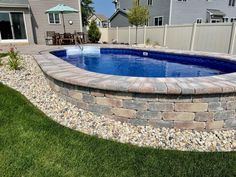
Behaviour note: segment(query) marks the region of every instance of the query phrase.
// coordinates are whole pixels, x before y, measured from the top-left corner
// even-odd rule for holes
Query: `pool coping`
[[[44,73],[48,76],[60,81],[70,84],[89,88],[105,90],[110,91],[138,93],[153,94],[161,94],[184,95],[214,94],[232,93],[236,93],[236,72],[234,73],[205,77],[196,77],[174,78],[153,78],[135,77],[119,76],[102,74],[88,71],[79,68],[49,53],[54,50],[48,50],[44,51],[41,51],[39,55],[34,56],[36,61]],[[199,52],[181,51],[165,49],[141,48],[134,47],[130,46],[116,46],[99,46],[102,48],[118,48],[140,50],[161,52],[177,54],[185,54],[195,56],[199,56],[216,57],[221,60],[227,60],[236,62],[236,57],[226,54]]]

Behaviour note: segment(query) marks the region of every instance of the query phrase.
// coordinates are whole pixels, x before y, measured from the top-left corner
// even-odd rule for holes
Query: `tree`
[[[89,26],[88,35],[89,41],[93,42],[91,43],[96,43],[100,40],[101,34],[101,33],[98,28],[96,24],[95,20],[92,20]]]
[[[128,13],[128,19],[130,23],[136,27],[136,45],[137,43],[138,27],[139,26],[143,26],[146,22],[149,16],[149,12],[147,7],[143,6],[140,6],[138,2],[136,1],[138,0],[136,0],[134,4],[134,6]]]
[[[83,26],[87,26],[88,24],[88,19],[94,11],[94,9],[91,5],[93,4],[93,1],[91,0],[81,0],[81,6],[82,18],[82,22]]]

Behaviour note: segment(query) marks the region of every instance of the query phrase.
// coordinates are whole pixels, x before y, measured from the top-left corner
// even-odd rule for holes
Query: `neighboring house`
[[[64,4],[79,10],[79,6],[80,0],[0,0],[0,43],[32,43],[45,44],[46,31],[54,31],[59,33],[63,33],[63,28],[61,16],[60,14],[46,14],[45,11],[59,4]],[[75,30],[80,32],[81,28],[80,15],[78,12],[73,14],[65,14],[64,17],[65,17],[66,31],[69,32],[74,33]],[[74,23],[70,25],[68,22],[70,21]]]
[[[111,28],[112,27],[124,27],[131,26],[131,25],[128,20],[128,14],[127,16],[128,11],[127,10],[117,9],[115,13],[109,18]]]
[[[171,25],[172,24],[188,24],[196,22],[199,23],[214,23],[223,22],[227,23],[236,21],[236,0],[137,0],[138,4],[143,6],[147,6],[149,10],[149,17],[147,25],[150,26],[159,26],[167,24]],[[134,6],[133,0],[114,0],[113,2],[115,5],[116,11],[112,17],[110,22],[112,27],[120,26],[121,22],[116,21],[120,21],[115,18],[120,18],[119,15],[115,15],[116,13],[120,14],[120,9],[124,12],[130,9]],[[123,16],[127,18],[127,13]],[[126,23],[128,27],[129,24]],[[121,20],[125,21],[124,19]]]
[[[88,18],[89,24],[92,20],[96,20],[95,21],[98,27],[102,28],[106,28],[109,27],[108,18],[106,16],[99,14],[92,14],[89,18],[89,20]]]

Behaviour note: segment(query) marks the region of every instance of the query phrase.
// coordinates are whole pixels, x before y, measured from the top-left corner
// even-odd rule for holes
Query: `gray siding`
[[[154,24],[154,17],[161,16],[163,16],[164,20],[164,24],[169,24],[169,20],[170,11],[171,9],[171,22],[170,24],[189,24],[195,22],[197,18],[202,18],[204,23],[205,21],[206,23],[207,15],[207,9],[218,9],[225,13],[227,17],[231,18],[232,17],[236,17],[236,6],[234,7],[230,7],[229,4],[229,0],[208,0],[210,1],[204,0],[188,0],[185,2],[181,2],[177,0],[153,0],[153,4],[152,6],[148,6],[150,14],[149,25],[149,26],[153,26]],[[120,0],[120,9],[129,9],[133,7],[133,0]],[[140,4],[143,5],[147,6],[147,0],[140,0]],[[172,2],[172,6],[171,4],[170,2]]]
[[[63,27],[62,23],[60,24],[49,24],[48,19],[48,15],[44,13],[46,10],[59,4],[64,4],[74,8],[78,10],[78,0],[29,0],[32,12],[32,20],[34,36],[35,42],[39,44],[45,44],[45,37],[46,31],[54,31],[59,33],[63,33]],[[80,30],[79,19],[79,15],[78,13],[75,13],[71,14],[66,14],[64,15],[65,19],[66,32],[74,33],[75,30],[78,31]],[[73,21],[73,25],[69,25],[68,23],[69,19]]]
[[[153,5],[148,7],[147,0],[140,0],[140,5],[146,6],[149,10],[149,26],[154,26],[154,18],[160,16],[162,16],[164,21],[163,20],[163,24],[168,24],[169,20],[170,1],[171,0],[153,0]],[[112,26],[110,27],[115,27],[117,26],[122,27],[129,26],[130,24],[126,22],[125,23],[127,17],[123,16],[125,17],[116,16],[112,21],[114,21]],[[133,6],[133,1],[131,0],[120,0],[120,9],[125,10],[131,9]],[[117,21],[122,20],[122,22],[119,22]]]
[[[34,40],[32,28],[31,17],[30,10],[27,8],[16,8],[10,7],[12,8],[6,8],[0,7],[0,13],[1,11],[14,12],[23,12],[25,21],[26,32],[28,41],[30,43],[34,43]]]
[[[154,17],[163,16],[163,24],[168,24],[169,22],[169,15],[170,5],[170,1],[168,0],[153,0],[153,4],[152,6],[147,6],[147,2],[147,0],[142,0],[141,3],[143,5],[145,5],[148,7],[149,11],[149,26],[153,26],[155,25],[154,21]]]
[[[120,12],[120,13],[117,14],[110,22],[110,26],[113,27],[126,27],[131,25],[128,20],[128,17],[127,16]]]
[[[120,9],[125,10],[132,8],[133,4],[133,0],[119,0],[120,2]]]
[[[206,23],[207,9],[218,9],[225,13],[227,17],[236,17],[236,6],[232,7],[228,6],[229,2],[228,0],[213,0],[209,1],[203,0],[188,0],[185,2],[180,2],[176,0],[173,0],[172,3],[173,3],[172,8],[172,14],[171,19],[172,23],[170,24],[187,24],[195,22],[197,18],[202,18],[204,23],[205,21]]]
[[[28,4],[28,0],[0,0],[0,4]]]

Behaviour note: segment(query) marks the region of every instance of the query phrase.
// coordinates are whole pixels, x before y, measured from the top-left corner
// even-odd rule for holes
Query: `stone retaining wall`
[[[135,125],[150,125],[156,127],[164,127],[180,129],[208,130],[223,129],[236,129],[236,94],[232,93],[194,95],[177,95],[155,94],[146,94],[110,91],[94,89],[90,88],[72,85],[55,79],[47,75],[50,87],[68,101],[82,109],[93,112],[99,115],[106,115],[116,120],[129,122]]]

